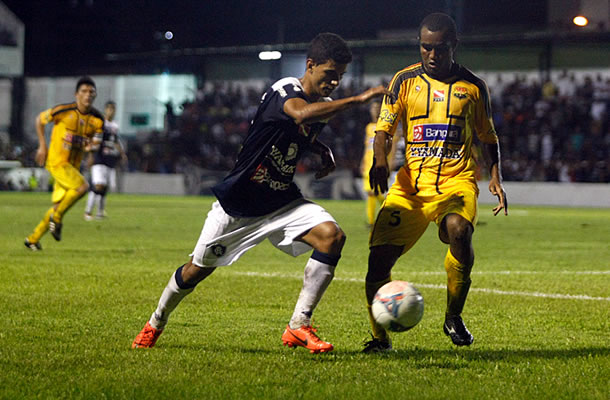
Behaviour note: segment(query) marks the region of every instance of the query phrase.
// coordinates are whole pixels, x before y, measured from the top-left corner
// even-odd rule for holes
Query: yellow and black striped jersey
[[[497,143],[498,139],[492,121],[489,93],[485,82],[467,69],[457,64],[453,66],[452,77],[444,81],[435,80],[426,73],[419,62],[396,73],[388,89],[395,94],[396,100],[385,95],[376,129],[394,135],[401,120],[406,147],[404,167],[399,171],[399,177],[396,182],[405,186],[405,191],[413,194],[430,195],[442,192],[442,185],[455,178],[474,181],[475,165],[472,146],[475,133],[482,143]]]
[[[87,114],[80,113],[75,102],[56,106],[40,113],[39,118],[40,122],[45,125],[53,121],[54,125],[52,130],[47,161],[47,165],[53,167],[67,162],[79,169],[83,156],[86,144],[95,134],[101,135],[103,132],[104,116],[94,108]]]

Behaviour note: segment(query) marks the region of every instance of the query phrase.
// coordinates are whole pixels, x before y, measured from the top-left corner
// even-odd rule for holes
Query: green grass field
[[[455,348],[441,330],[445,303],[444,245],[439,242],[433,225],[411,252],[398,261],[393,278],[413,281],[425,297],[425,316],[412,331],[393,335],[395,353],[365,356],[360,351],[369,331],[363,286],[368,254],[363,202],[320,201],[335,217],[349,237],[335,278],[314,315],[321,337],[335,344],[334,353],[319,355],[283,347],[280,338],[300,290],[302,272],[308,256],[291,258],[265,243],[249,252],[233,266],[218,270],[181,303],[154,349],[130,350],[130,343],[152,313],[160,294],[173,271],[188,259],[211,203],[212,198],[109,195],[107,220],[86,222],[82,218],[84,201],[80,201],[65,217],[62,242],[55,242],[48,233],[42,240],[44,250],[35,254],[25,249],[23,239],[38,222],[51,201],[48,193],[0,193],[0,399],[38,398],[233,399],[265,398],[270,399],[408,399],[610,399],[610,210],[562,208],[511,207],[509,216],[492,217],[490,205],[483,205],[474,240],[476,257],[472,288],[463,317],[476,340],[469,348]]]

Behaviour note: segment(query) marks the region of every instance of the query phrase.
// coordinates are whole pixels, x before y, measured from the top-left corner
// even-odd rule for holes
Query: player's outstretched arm
[[[337,100],[326,102],[319,102],[309,103],[301,98],[292,98],[286,101],[284,105],[284,112],[294,120],[296,124],[307,124],[329,119],[339,112],[352,106],[365,103],[376,97],[379,97],[384,95],[393,96],[393,93],[389,92],[384,86],[377,86],[357,95]]]
[[[491,165],[490,170],[489,192],[498,197],[499,202],[497,206],[493,208],[494,217],[502,210],[504,210],[504,215],[508,215],[508,205],[506,193],[504,189],[501,170],[499,146],[498,142],[493,144],[484,144],[484,153],[487,159],[489,165]]]

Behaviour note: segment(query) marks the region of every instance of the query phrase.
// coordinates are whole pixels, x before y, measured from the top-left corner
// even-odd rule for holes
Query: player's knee
[[[344,245],[346,240],[346,236],[343,230],[335,223],[325,223],[318,226],[317,234],[323,247],[330,249],[332,250],[328,251],[336,254],[340,253]]]
[[[107,187],[104,185],[96,184],[93,189],[94,193],[101,195],[105,195],[107,190]]]
[[[469,221],[462,217],[457,218],[457,215],[456,218],[448,218],[446,222],[446,236],[450,243],[470,245],[471,240],[473,232],[473,228],[471,223]]]
[[[215,267],[207,267],[205,268],[197,266],[190,261],[180,268],[180,279],[186,286],[193,287],[206,278],[215,270]],[[178,275],[177,278],[178,281]]]

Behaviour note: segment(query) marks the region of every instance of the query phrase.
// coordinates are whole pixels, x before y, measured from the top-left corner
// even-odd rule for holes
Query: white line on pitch
[[[515,291],[507,291],[494,289],[480,288],[471,288],[470,292],[477,292],[504,295],[547,298],[562,299],[587,300],[600,301],[610,301],[610,297],[597,297],[585,295],[556,294],[550,293]],[[302,279],[302,275],[291,275],[279,273],[247,272],[242,272],[232,271],[231,274],[240,275],[262,277],[294,279]],[[446,289],[446,285],[434,284],[425,284],[412,282],[415,286],[424,288],[437,289]],[[335,277],[334,280],[340,281],[355,282],[362,283],[364,279],[349,278]]]
[[[474,275],[523,275],[546,274],[558,274],[581,275],[610,275],[610,270],[586,271],[569,271],[565,270],[561,271],[552,271],[548,270],[542,271],[531,271],[523,270],[513,271],[509,270],[495,271],[479,271],[473,270],[472,273]],[[407,274],[418,275],[446,275],[446,272],[441,270],[437,271],[402,271]]]

